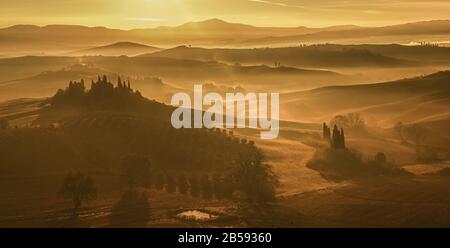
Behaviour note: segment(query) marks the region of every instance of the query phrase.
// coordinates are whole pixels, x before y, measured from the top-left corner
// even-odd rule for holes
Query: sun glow
[[[347,24],[366,26],[379,26],[420,20],[441,19],[447,19],[450,3],[446,0],[420,1],[408,1],[404,0],[392,2],[377,0],[370,0],[363,3],[355,0],[339,2],[329,0],[309,1],[279,0],[237,0],[221,1],[199,0],[131,0],[127,1],[109,0],[99,0],[95,1],[81,0],[77,1],[73,0],[62,1],[52,0],[44,0],[42,1],[2,1],[0,26],[9,26],[19,24],[33,24],[37,25],[60,24],[73,24],[89,26],[105,26],[113,28],[127,29],[164,26],[175,26],[191,21],[196,21],[214,18],[218,18],[233,22],[246,23],[258,26],[309,26],[314,27]]]

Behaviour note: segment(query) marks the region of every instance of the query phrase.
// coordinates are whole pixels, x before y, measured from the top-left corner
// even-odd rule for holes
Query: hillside
[[[31,77],[46,71],[50,71],[61,70],[80,63],[79,59],[74,57],[63,56],[24,56],[22,57],[4,58],[0,59],[0,73],[2,77],[1,81],[8,81]]]
[[[346,46],[319,45],[315,46],[308,46],[277,48],[237,49],[211,49],[196,47],[191,47],[183,46],[143,55],[143,57],[160,57],[182,59],[188,59],[204,61],[218,61],[228,63],[253,64],[264,64],[271,65],[275,63],[280,63],[287,66],[324,68],[349,67],[357,68],[360,67],[406,67],[414,65],[420,65],[419,61],[411,61],[418,58],[412,53],[405,52],[409,57],[404,56],[394,57],[388,52],[372,50],[370,45],[364,46]],[[450,53],[450,48],[444,48],[437,54]]]
[[[65,86],[65,82],[76,79],[82,78],[88,82],[92,80],[96,80],[98,75],[106,75],[112,78],[117,78],[119,74],[111,72],[92,65],[91,66],[84,64],[74,64],[61,69],[47,70],[32,76],[0,82],[0,101],[21,98],[41,98],[53,94],[56,90]],[[177,89],[164,83],[160,78],[149,76],[143,76],[133,80],[136,86],[140,88],[144,96],[164,102],[168,102],[172,94],[177,91]],[[131,78],[125,74],[124,74],[120,74],[123,78]]]
[[[160,48],[155,47],[137,43],[129,42],[117,42],[117,43],[86,49],[72,52],[67,55],[76,56],[96,56],[100,55],[105,56],[123,56],[121,55],[130,56],[135,56],[141,54],[154,52],[160,50]]]
[[[363,114],[369,119],[377,120],[381,124],[388,124],[393,125],[398,121],[409,122],[418,120],[439,114],[448,113],[450,102],[450,71],[443,71],[434,74],[390,82],[372,84],[324,87],[308,91],[289,93],[282,95],[282,100],[285,108],[289,110],[293,117],[305,118],[326,119],[333,115],[349,112],[358,112]]]
[[[39,173],[60,172],[72,169],[84,170],[89,168],[99,171],[117,171],[122,157],[128,154],[139,154],[151,157],[153,169],[165,171],[176,168],[180,171],[190,171],[194,169],[203,168],[205,172],[212,170],[221,170],[239,155],[257,153],[256,148],[252,145],[235,138],[230,134],[218,130],[194,129],[173,129],[170,123],[170,116],[174,108],[142,97],[139,91],[133,89],[131,83],[119,80],[115,86],[104,76],[91,83],[91,88],[86,91],[83,79],[79,82],[70,82],[68,87],[58,90],[56,94],[44,102],[40,101],[35,102],[27,101],[5,103],[4,106],[21,111],[20,105],[29,106],[38,103],[41,107],[30,114],[39,116],[26,126],[13,129],[0,130],[1,163],[0,170],[4,173],[34,173],[39,167]],[[43,141],[48,150],[38,150]],[[48,160],[53,157],[52,152],[57,152],[57,158]],[[3,115],[11,120],[15,117],[9,115]],[[71,161],[62,166],[64,160]],[[20,137],[21,142],[14,142]]]
[[[88,64],[93,64],[101,68],[105,68],[109,71],[115,71],[121,74],[147,76],[156,76],[167,82],[181,86],[191,88],[192,84],[200,82],[205,83],[212,81],[219,84],[232,85],[241,85],[247,88],[279,88],[277,89],[292,87],[295,89],[304,89],[317,87],[319,85],[330,85],[330,83],[338,84],[344,82],[348,82],[349,78],[333,71],[297,68],[285,66],[261,65],[257,65],[245,66],[237,64],[232,65],[211,61],[202,61],[157,57],[86,57],[82,60]]]
[[[305,69],[284,66],[262,65],[242,66],[238,64],[232,65],[217,62],[213,62],[156,57],[130,57],[122,56],[116,57],[96,56],[78,57],[29,56],[24,57],[0,59],[0,71],[3,75],[3,79],[0,83],[0,100],[28,97],[42,97],[61,87],[61,82],[78,78],[84,78],[89,81],[99,74],[105,74],[113,76],[120,75],[136,78],[137,84],[142,87],[143,95],[165,101],[166,98],[158,98],[158,93],[166,95],[170,93],[157,88],[147,87],[148,78],[158,78],[168,84],[177,85],[174,87],[179,87],[191,89],[193,83],[209,83],[213,82],[230,86],[242,85],[246,88],[259,88],[266,87],[282,89],[291,86],[295,89],[304,89],[333,84],[348,82],[351,78],[332,71],[325,70]]]

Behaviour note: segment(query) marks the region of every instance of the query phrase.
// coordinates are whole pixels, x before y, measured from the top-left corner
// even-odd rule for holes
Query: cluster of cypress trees
[[[330,145],[331,148],[336,149],[346,149],[344,129],[343,128],[339,129],[336,125],[334,125],[332,134],[330,127],[328,127],[326,123],[323,123],[323,138],[329,141]]]
[[[99,75],[96,81],[92,80],[91,85],[89,90],[86,90],[84,79],[78,82],[74,81],[70,81],[68,86],[64,89],[59,89],[51,100],[52,106],[71,105],[77,104],[80,105],[85,105],[102,103],[106,103],[114,107],[118,105],[124,105],[140,100],[141,96],[140,92],[132,90],[130,81],[126,82],[119,77],[116,85],[110,82],[105,75],[101,77]]]

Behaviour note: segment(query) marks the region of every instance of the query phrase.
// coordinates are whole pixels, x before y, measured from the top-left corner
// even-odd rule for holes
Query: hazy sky
[[[186,22],[217,18],[232,22],[246,23],[258,26],[311,26],[315,27],[332,25],[351,24],[370,26],[377,26],[416,21],[438,19],[450,19],[450,0],[394,0],[390,1],[386,0],[286,0],[1,0],[0,7],[0,26],[3,27],[18,24],[34,24],[38,25],[57,24],[75,24],[91,26],[104,26],[125,29],[166,25],[178,25]]]

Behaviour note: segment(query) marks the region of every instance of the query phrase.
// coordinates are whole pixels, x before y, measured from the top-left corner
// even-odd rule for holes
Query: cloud
[[[161,18],[145,17],[129,17],[131,18],[127,18],[127,20],[134,21],[151,22],[163,22],[168,20]]]
[[[263,0],[247,0],[250,2],[262,3],[263,4],[271,5],[284,7],[301,8],[305,8],[304,6],[296,5],[292,5],[279,2],[275,2]]]
[[[363,13],[368,14],[380,14],[381,12],[382,11],[372,10],[364,10]]]

